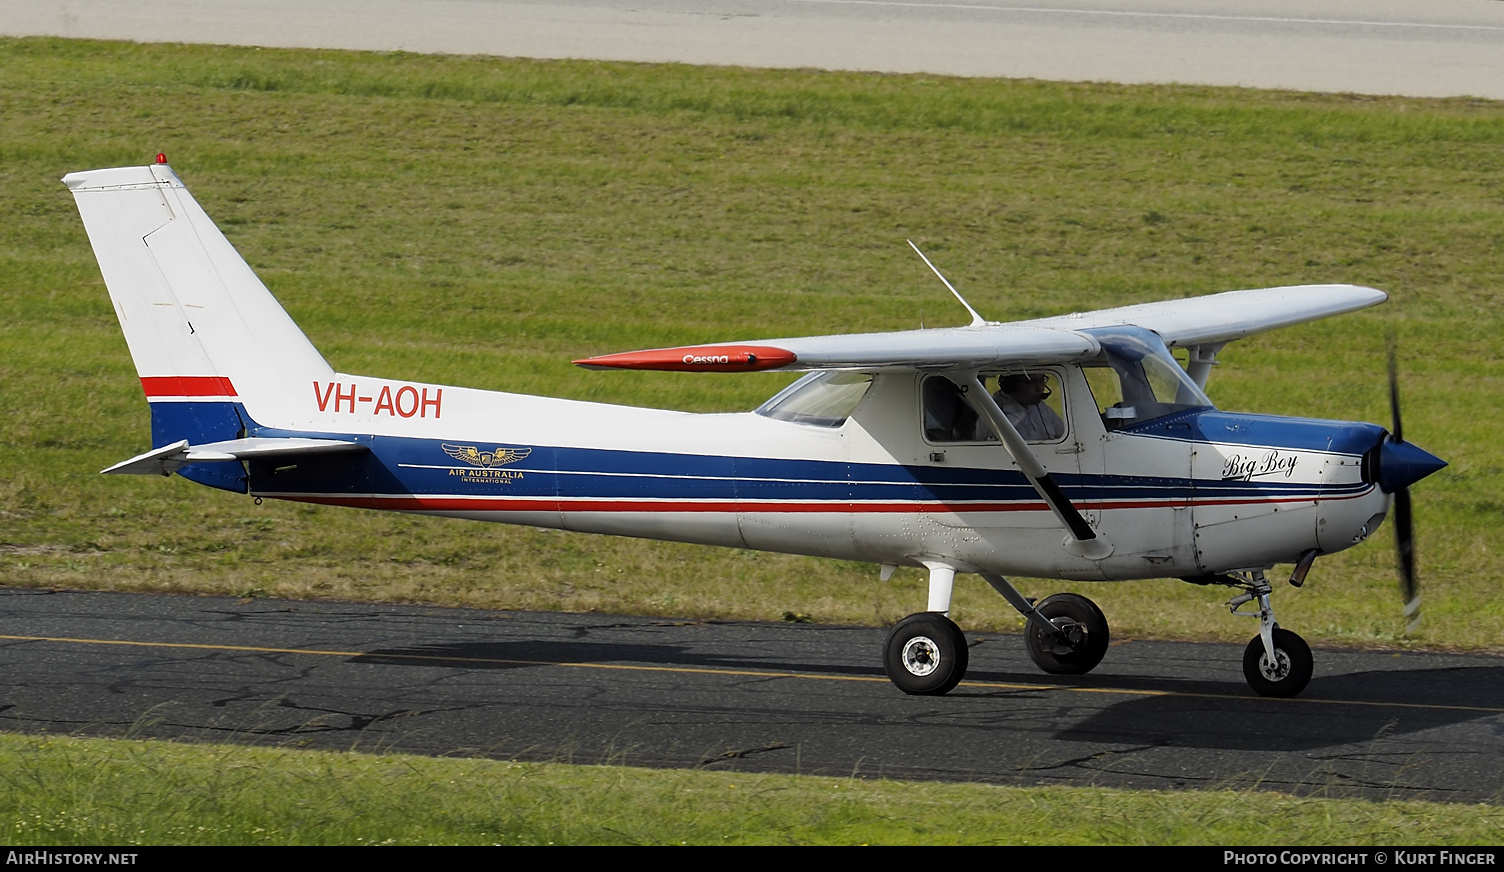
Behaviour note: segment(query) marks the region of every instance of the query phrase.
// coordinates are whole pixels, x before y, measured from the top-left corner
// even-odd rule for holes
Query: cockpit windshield
[[[1119,429],[1190,409],[1211,408],[1213,404],[1181,368],[1157,334],[1139,327],[1123,326],[1082,331],[1097,339],[1104,350],[1099,359],[1082,365],[1107,429]]]
[[[840,427],[852,413],[871,385],[873,376],[868,373],[827,371],[812,373],[793,383],[770,399],[756,410],[757,414],[777,420],[824,427]]]

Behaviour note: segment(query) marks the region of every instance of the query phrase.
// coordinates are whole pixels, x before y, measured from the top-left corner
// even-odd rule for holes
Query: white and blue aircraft
[[[170,475],[253,496],[830,557],[879,564],[884,580],[899,566],[924,567],[929,575],[928,608],[895,624],[883,650],[886,673],[907,694],[944,694],[964,678],[968,656],[966,639],[947,615],[956,573],[978,573],[1027,618],[1026,645],[1046,673],[1083,674],[1097,666],[1108,647],[1108,622],[1092,601],[1073,593],[1028,600],[1007,580],[1010,575],[1100,581],[1166,577],[1235,588],[1230,608],[1259,622],[1242,663],[1247,681],[1258,694],[1292,697],[1306,687],[1314,667],[1307,643],[1275,623],[1268,570],[1294,563],[1290,584],[1301,585],[1315,558],[1362,543],[1395,504],[1407,611],[1417,616],[1407,488],[1446,463],[1401,439],[1396,399],[1394,433],[1374,424],[1231,413],[1216,409],[1203,391],[1219,350],[1236,338],[1381,304],[1384,292],[1352,285],[1313,285],[1240,291],[1006,324],[974,318],[966,327],[886,333],[774,339],[622,353],[576,361],[583,367],[712,372],[803,371],[809,373],[751,413],[695,414],[510,394],[338,373],[324,360],[159,156],[157,165],[76,172],[63,180],[73,192],[150,406],[153,449],[103,472]]]

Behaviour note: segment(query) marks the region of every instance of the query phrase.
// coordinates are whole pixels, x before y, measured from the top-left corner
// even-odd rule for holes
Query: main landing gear
[[[931,566],[929,611],[908,616],[892,627],[884,647],[884,665],[887,675],[900,690],[913,695],[941,695],[949,692],[963,679],[968,663],[968,648],[962,631],[947,616],[955,569],[942,566]],[[1033,605],[1002,577],[983,573],[983,577],[1028,619],[1025,638],[1030,657],[1046,673],[1077,675],[1087,673],[1100,663],[1109,645],[1109,626],[1101,610],[1088,598],[1074,594],[1057,594]]]

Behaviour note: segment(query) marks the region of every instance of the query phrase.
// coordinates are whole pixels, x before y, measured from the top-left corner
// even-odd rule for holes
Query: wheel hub
[[[1063,631],[1063,640],[1073,649],[1080,647],[1085,640],[1086,630],[1081,624],[1069,618],[1054,618],[1051,622]]]
[[[1281,681],[1289,675],[1291,670],[1291,660],[1284,650],[1275,649],[1276,660],[1272,662],[1266,653],[1259,658],[1259,670],[1264,678],[1273,682]]]
[[[941,659],[939,647],[932,639],[924,636],[918,636],[909,640],[905,645],[902,652],[902,662],[906,671],[917,677],[929,676],[939,668]]]
[[[1039,642],[1044,648],[1057,656],[1066,657],[1083,648],[1087,634],[1086,628],[1068,617],[1051,618],[1051,623],[1061,631],[1059,636],[1041,630]]]

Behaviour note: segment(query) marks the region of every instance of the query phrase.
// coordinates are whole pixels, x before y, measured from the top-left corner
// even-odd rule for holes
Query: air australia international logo
[[[521,479],[524,474],[520,471],[499,468],[530,456],[531,448],[507,448],[499,447],[489,451],[482,451],[477,446],[443,443],[442,447],[446,454],[475,468],[451,467],[448,475],[459,477],[467,481],[484,482],[507,482]]]
[[[480,451],[477,447],[444,443],[442,447],[447,454],[456,459],[484,468],[498,467],[518,461],[530,455],[531,448],[497,448],[493,451]]]

